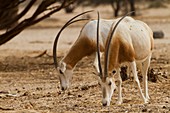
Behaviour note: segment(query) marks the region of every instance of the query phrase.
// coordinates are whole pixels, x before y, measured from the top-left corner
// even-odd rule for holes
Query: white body
[[[122,82],[120,74],[120,67],[122,63],[128,62],[134,77],[134,80],[138,87],[140,95],[144,102],[145,103],[147,103],[149,99],[148,88],[147,78],[147,74],[148,68],[150,64],[150,60],[152,52],[153,46],[153,33],[151,29],[143,22],[138,20],[134,20],[134,19],[130,17],[127,17],[122,20],[118,26],[114,35],[113,35],[110,47],[109,60],[109,76],[104,79],[101,83],[102,85],[102,90],[105,91],[102,102],[103,102],[103,105],[110,105],[111,98],[113,93],[115,84],[112,79],[113,75],[118,77],[118,102],[116,103],[121,104],[122,102],[122,97],[121,86]],[[144,88],[144,96],[143,94],[140,85],[139,80],[137,75],[136,62],[138,62],[140,66],[139,66],[143,76]],[[115,22],[112,26],[114,27]],[[111,72],[116,72],[114,73]]]
[[[59,65],[58,69],[61,74],[59,76],[61,87],[64,90],[68,88],[69,88],[70,84],[69,80],[70,81],[72,77],[73,70],[78,61],[80,61],[83,57],[91,55],[96,53],[96,56],[94,60],[94,66],[96,69],[98,73],[99,71],[98,66],[98,62],[96,48],[96,37],[97,29],[96,31],[97,25],[97,20],[93,20],[93,21],[88,22],[82,29],[78,38],[69,51],[59,63]],[[115,20],[101,20],[100,23],[100,37],[99,35],[100,42],[101,52],[103,52],[105,47],[105,45],[109,31],[111,27],[111,26]]]

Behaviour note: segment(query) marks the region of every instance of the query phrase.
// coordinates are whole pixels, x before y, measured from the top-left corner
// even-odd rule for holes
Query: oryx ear
[[[61,75],[62,74],[66,71],[66,63],[64,62],[60,62],[59,65],[59,67],[57,68]]]
[[[66,64],[67,63],[63,62],[61,64],[61,71],[64,72],[65,72],[66,68]]]

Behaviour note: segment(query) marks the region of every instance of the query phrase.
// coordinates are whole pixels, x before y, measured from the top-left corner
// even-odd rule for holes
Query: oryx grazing
[[[99,37],[99,33],[97,36],[97,41],[99,66],[100,73],[99,73],[101,80],[100,82],[102,90],[103,97],[102,102],[103,106],[109,106],[110,104],[111,98],[115,88],[115,84],[114,77],[117,76],[118,78],[118,99],[117,104],[121,104],[123,102],[122,99],[122,87],[121,89],[122,80],[120,74],[120,67],[122,63],[127,62],[128,62],[132,72],[134,79],[134,80],[137,85],[140,95],[144,102],[144,103],[148,103],[149,99],[148,88],[147,73],[150,63],[151,56],[154,45],[153,34],[152,30],[150,29],[148,25],[143,22],[138,20],[134,20],[133,18],[124,16],[124,17],[116,19],[116,22],[112,24],[112,26],[108,36],[105,48],[104,57],[104,72],[102,72],[102,67],[100,61],[100,54]],[[138,62],[141,71],[143,76],[144,90],[144,95],[142,92],[140,84],[137,73],[136,62]],[[98,23],[97,30],[100,34],[99,20],[99,16],[98,18]]]
[[[94,65],[100,77],[100,82],[102,90],[103,97],[102,104],[105,106],[109,106],[113,92],[116,87],[114,80],[111,79],[115,78],[112,76],[119,75],[118,84],[118,89],[119,95],[118,100],[118,104],[121,104],[122,102],[121,84],[122,82],[119,71],[120,64],[125,62],[129,62],[135,80],[138,85],[141,96],[146,104],[149,98],[148,92],[147,77],[147,70],[149,66],[150,62],[151,53],[153,46],[153,40],[152,36],[153,34],[150,28],[144,23],[140,21],[132,19],[131,17],[126,17],[120,18],[121,22],[117,28],[117,22],[120,23],[119,19],[109,20],[103,20],[105,19],[99,20],[93,20],[87,23],[82,29],[80,33],[78,38],[69,51],[60,62],[57,62],[57,52],[56,54],[58,40],[61,33],[66,27],[75,22],[87,19],[81,19],[73,20],[77,17],[86,13],[90,12],[92,11],[88,11],[75,16],[69,20],[61,29],[57,35],[53,47],[53,57],[55,66],[60,74],[59,75],[60,84],[62,90],[68,89],[70,85],[70,81],[72,78],[73,71],[75,66],[83,57],[88,56],[92,54],[97,54],[94,61]],[[136,70],[136,61],[142,62],[142,73],[144,76],[145,95],[143,95],[141,89]],[[101,54],[100,56],[99,51],[104,52],[105,56],[104,61],[105,70],[102,74],[100,60]],[[115,35],[111,28],[116,29]],[[99,49],[100,46],[100,51]]]
[[[79,21],[86,20],[88,19],[81,19],[73,20],[76,18],[82,15],[93,11],[88,11],[77,15],[69,20],[61,29],[58,33],[55,39],[53,47],[53,57],[55,66],[57,69],[59,73],[59,78],[62,91],[63,90],[65,90],[69,88],[72,77],[73,71],[75,66],[83,57],[93,55],[91,54],[96,54],[96,56],[94,62],[94,66],[98,73],[99,73],[97,55],[97,48],[96,44],[97,44],[96,40],[97,30],[97,20],[93,20],[87,23],[82,29],[80,33],[78,38],[71,48],[61,61],[57,62],[57,52],[56,54],[58,40],[62,31],[68,26],[73,23]],[[115,20],[101,20],[100,23],[101,23],[100,34],[100,51],[103,52],[105,47],[106,39],[107,41],[107,36],[110,30],[111,26],[114,21]]]

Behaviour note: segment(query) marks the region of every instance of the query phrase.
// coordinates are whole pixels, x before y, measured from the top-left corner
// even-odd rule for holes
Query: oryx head
[[[57,54],[56,49],[57,51],[57,45],[59,37],[61,33],[65,28],[73,23],[80,21],[86,20],[90,20],[88,19],[81,19],[73,20],[76,18],[82,15],[93,11],[91,10],[92,11],[87,11],[79,14],[70,19],[60,30],[57,35],[54,42],[53,49],[53,57],[55,68],[58,70],[59,74],[59,78],[62,91],[63,90],[64,90],[68,89],[70,84],[70,80],[72,79],[73,69],[74,68],[70,66],[61,60],[58,64],[57,59]]]
[[[114,27],[112,26],[108,36],[107,41],[105,48],[104,65],[104,72],[103,74],[100,60],[100,54],[99,37],[99,12],[98,14],[97,31],[97,46],[98,60],[99,68],[100,74],[99,72],[100,81],[99,81],[101,86],[102,92],[102,102],[103,106],[109,106],[110,104],[111,98],[113,94],[115,89],[116,89],[115,81],[112,79],[114,74],[118,73],[114,70],[111,71],[113,72],[108,72],[109,60],[109,52],[110,54],[109,50],[112,37],[118,25],[121,21],[122,20],[126,17],[129,13],[124,16],[118,21],[116,22],[118,23],[114,24],[113,23]]]
[[[59,72],[59,76],[57,77],[59,77],[61,89],[64,90],[68,89],[70,85],[70,80],[71,82],[73,72],[72,67],[68,67],[70,66],[65,63],[66,62],[61,61],[58,63],[57,71]]]

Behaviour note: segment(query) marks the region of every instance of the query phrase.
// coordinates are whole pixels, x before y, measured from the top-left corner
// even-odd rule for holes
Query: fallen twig
[[[45,55],[49,57],[52,57],[52,55],[50,55],[46,52],[48,51],[46,50],[44,51],[38,55],[33,57],[36,58],[41,57]]]
[[[14,108],[9,108],[1,107],[0,105],[0,110],[14,110]]]
[[[41,57],[47,53],[47,50],[44,51],[38,55],[33,58],[36,58]]]

